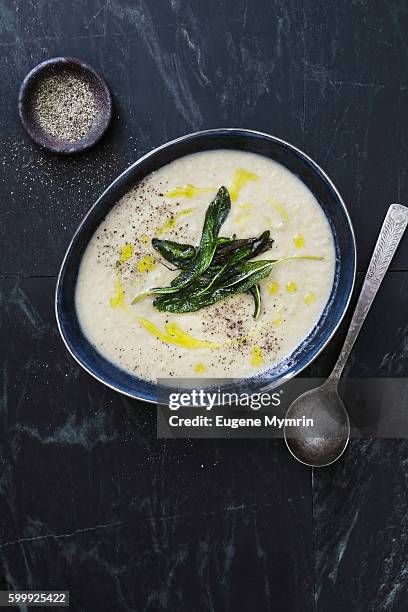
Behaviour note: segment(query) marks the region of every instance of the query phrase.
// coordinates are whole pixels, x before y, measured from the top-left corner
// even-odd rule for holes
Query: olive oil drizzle
[[[217,191],[215,187],[197,187],[191,184],[187,184],[181,187],[177,187],[171,190],[166,192],[166,197],[171,198],[184,197],[190,199],[197,195],[201,193],[205,193]]]
[[[109,301],[111,307],[121,309],[133,318],[147,331],[158,339],[170,344],[175,344],[184,348],[190,349],[201,348],[217,348],[222,345],[216,343],[200,340],[194,337],[180,328],[176,323],[170,322],[165,325],[165,333],[149,320],[133,312],[125,301],[125,292],[120,275],[120,271],[116,270],[115,284],[114,288],[115,292]]]
[[[232,181],[229,187],[230,196],[232,201],[237,201],[241,190],[249,181],[259,181],[259,177],[254,173],[243,168],[237,168],[234,173]],[[178,186],[166,192],[165,196],[170,199],[181,197],[189,198],[190,199],[199,194],[212,192],[216,191],[217,187],[198,187],[189,183],[183,186]]]
[[[187,208],[177,213],[172,215],[164,222],[162,226],[158,227],[156,230],[156,236],[160,236],[166,232],[174,228],[178,220],[183,217],[193,212],[195,210],[192,208]]]
[[[237,201],[241,190],[248,182],[253,181],[259,181],[259,177],[254,173],[243,168],[237,168],[234,173],[232,182],[229,187],[229,191],[230,197],[232,201]]]

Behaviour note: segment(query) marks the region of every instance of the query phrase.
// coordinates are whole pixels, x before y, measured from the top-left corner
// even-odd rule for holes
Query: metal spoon
[[[334,462],[345,452],[350,436],[350,423],[346,409],[338,393],[338,382],[355,341],[406,228],[408,223],[408,208],[399,204],[392,204],[389,208],[380,232],[341,353],[328,379],[322,386],[304,393],[295,400],[288,409],[286,419],[301,419],[298,426],[285,426],[284,434],[287,446],[292,455],[303,464],[314,467],[324,467]],[[313,419],[313,427],[307,427],[302,425],[302,417]]]

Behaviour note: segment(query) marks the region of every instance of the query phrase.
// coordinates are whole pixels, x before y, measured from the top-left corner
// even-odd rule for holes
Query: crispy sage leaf
[[[214,285],[207,291],[202,291],[202,285],[198,282],[175,294],[171,295],[163,295],[158,297],[154,300],[153,304],[158,310],[176,313],[184,313],[197,311],[205,307],[213,304],[231,295],[246,292],[251,289],[270,274],[274,265],[283,261],[294,259],[303,259],[320,260],[324,258],[313,256],[293,256],[284,258],[277,260],[261,260],[253,262],[243,262],[228,271],[219,277]]]
[[[254,300],[254,312],[253,317],[257,320],[259,316],[261,311],[261,300],[260,285],[256,284],[248,290],[248,293],[251,294]]]
[[[254,257],[259,253],[263,246],[269,242],[270,238],[270,231],[265,231],[258,238],[248,241],[234,251],[232,255],[227,259],[225,263],[212,278],[209,284],[201,291],[208,291],[213,285],[218,284],[217,280],[224,278],[227,271],[235,266],[240,262],[244,262]]]
[[[179,268],[185,268],[196,255],[196,247],[192,246],[193,245],[179,243],[172,241],[153,238],[152,241],[152,245],[162,256],[165,260]]]
[[[135,298],[131,303],[135,303],[145,295],[154,294],[169,294],[177,292],[187,286],[207,270],[211,263],[217,246],[217,239],[221,226],[229,214],[231,206],[230,197],[228,191],[225,187],[220,187],[215,198],[208,207],[205,218],[200,242],[196,254],[188,265],[171,283],[171,287],[155,288],[150,290],[144,294]]]
[[[192,245],[154,238],[151,245],[160,253],[162,257],[175,266],[182,269],[186,267],[192,260],[196,254],[197,248]],[[223,237],[219,237],[217,241],[217,247],[211,265],[218,263],[221,264],[226,263],[227,259],[234,254],[235,251],[248,244],[258,241],[260,238],[237,239],[233,236],[232,238]],[[270,249],[274,241],[269,236],[268,231],[268,239],[264,241],[257,252],[251,256],[253,257]]]
[[[245,292],[261,280],[269,275],[274,263],[273,261],[264,261],[260,262],[251,262],[254,264],[260,264],[256,267],[252,266],[250,270],[247,269],[248,263],[244,263],[234,269],[236,278],[236,282],[230,282],[228,286],[216,286],[205,292],[199,291],[195,293],[191,291],[182,291],[176,294],[159,296],[154,300],[153,304],[158,310],[179,313],[193,312],[217,302],[233,294],[238,293]]]

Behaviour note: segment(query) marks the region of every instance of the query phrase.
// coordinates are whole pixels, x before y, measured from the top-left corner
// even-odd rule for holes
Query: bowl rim
[[[51,153],[67,156],[84,152],[88,150],[98,143],[106,132],[112,120],[113,106],[111,93],[105,80],[93,67],[83,60],[70,56],[57,56],[43,60],[33,67],[26,75],[20,85],[18,96],[18,111],[20,120],[29,137],[39,146]],[[54,146],[39,138],[30,121],[27,113],[26,108],[29,103],[29,93],[30,87],[34,84],[36,79],[41,78],[41,74],[46,71],[49,67],[56,66],[64,67],[64,64],[68,69],[74,67],[83,71],[91,75],[100,86],[106,101],[106,107],[103,111],[99,129],[94,133],[92,137],[86,136],[76,142],[72,142],[57,140],[59,144]]]
[[[82,362],[71,348],[63,331],[60,319],[58,305],[59,291],[63,272],[77,236],[81,231],[84,224],[94,209],[98,206],[101,199],[134,168],[162,150],[195,137],[219,134],[238,133],[268,138],[287,147],[292,151],[304,157],[316,171],[320,173],[327,182],[340,202],[346,217],[351,235],[353,250],[353,272],[349,292],[341,315],[324,343],[312,358],[294,374],[284,374],[274,381],[267,390],[271,390],[293,378],[297,377],[300,373],[313,363],[331,341],[341,324],[349,307],[355,285],[357,266],[357,248],[354,229],[346,204],[334,183],[324,170],[305,152],[287,141],[268,133],[250,129],[232,127],[234,128],[215,128],[188,133],[156,147],[136,160],[114,179],[100,195],[81,220],[67,248],[57,277],[54,306],[58,330],[65,346],[70,354],[81,367],[96,380],[111,389],[127,397],[151,404],[161,404],[158,398],[154,399],[144,397],[135,393],[131,393],[103,379],[94,371]]]

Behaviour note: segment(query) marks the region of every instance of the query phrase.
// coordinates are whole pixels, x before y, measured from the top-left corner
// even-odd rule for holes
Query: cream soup
[[[97,229],[85,251],[80,268],[76,291],[76,307],[81,326],[88,339],[110,361],[137,376],[151,381],[168,377],[190,378],[203,377],[248,377],[261,372],[289,355],[314,328],[329,298],[334,278],[335,256],[333,237],[327,219],[313,195],[301,180],[281,165],[265,157],[253,153],[231,150],[217,150],[185,156],[152,173],[118,202]],[[255,259],[278,259],[295,255],[321,256],[322,260],[293,259],[277,263],[268,277],[260,282],[262,305],[259,317],[255,321],[253,298],[247,294],[238,294],[193,313],[176,314],[155,310],[151,296],[131,305],[135,296],[153,287],[167,286],[178,273],[152,247],[151,240],[155,237],[198,245],[206,211],[220,184],[227,187],[231,197],[231,212],[221,228],[220,236],[254,237],[269,229],[274,242],[270,250],[259,255]]]

